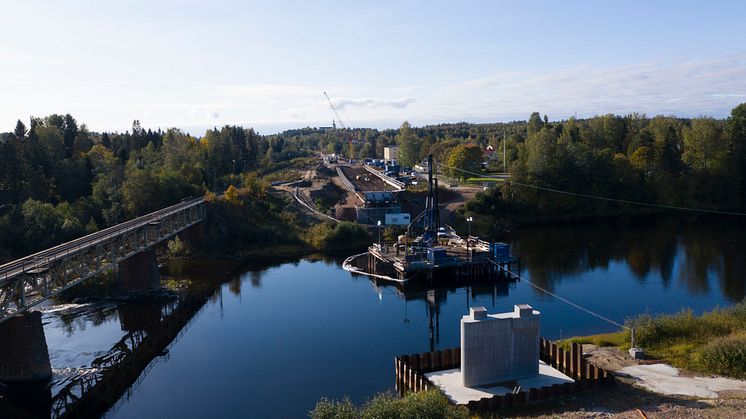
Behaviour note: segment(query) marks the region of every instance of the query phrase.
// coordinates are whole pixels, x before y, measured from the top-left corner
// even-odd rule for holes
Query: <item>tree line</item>
[[[208,130],[200,139],[176,129],[151,131],[143,129],[138,121],[134,121],[131,131],[97,133],[89,131],[85,124],[79,124],[73,116],[56,114],[41,118],[32,117],[27,125],[19,120],[13,131],[0,134],[0,260],[37,251],[177,202],[185,197],[202,195],[207,191],[222,192],[231,184],[259,190],[256,176],[246,174],[308,154],[303,147],[280,136],[260,136],[252,129],[234,126]]]
[[[514,184],[517,183],[587,195],[663,205],[729,211],[746,211],[746,103],[735,107],[727,119],[704,117],[685,119],[668,116],[647,117],[636,114],[622,116],[606,115],[584,120],[571,119],[552,123],[535,112],[526,123],[525,135],[517,133],[503,139],[506,143],[512,184],[507,183],[480,196],[466,207],[468,211],[495,216],[513,214],[550,219],[628,211],[639,208],[613,202],[596,200],[576,195],[560,194]]]
[[[210,192],[221,193],[231,184],[241,188],[257,201],[258,209],[269,211],[261,175],[279,167],[289,167],[294,159],[318,152],[333,152],[353,158],[382,157],[384,146],[398,145],[400,164],[412,166],[430,154],[455,177],[469,177],[481,173],[482,150],[489,145],[506,152],[508,169],[514,182],[577,193],[659,204],[742,211],[746,209],[746,104],[740,104],[724,120],[706,117],[687,119],[669,116],[611,115],[555,121],[534,112],[526,121],[486,124],[460,123],[413,127],[405,121],[399,129],[333,129],[303,128],[270,135],[260,135],[250,128],[226,126],[209,130],[200,138],[175,129],[147,131],[135,120],[129,132],[92,132],[69,114],[30,118],[28,125],[19,120],[14,130],[0,134],[0,259],[26,254],[166,206],[186,197]],[[568,195],[560,195],[507,184],[480,194],[467,207],[467,211],[487,216],[479,218],[489,225],[505,214],[553,218],[559,215],[584,215],[627,210],[616,204]],[[503,167],[501,160],[492,166]],[[275,220],[287,224],[289,219]]]

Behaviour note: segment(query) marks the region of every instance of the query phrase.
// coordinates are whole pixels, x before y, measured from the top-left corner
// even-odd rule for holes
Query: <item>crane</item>
[[[344,130],[346,127],[342,121],[336,108],[333,104],[330,98],[326,92],[324,90],[323,94],[326,98],[335,116],[336,120]]]
[[[337,109],[336,109],[327,93],[324,90],[323,94],[326,98],[335,116],[336,121],[338,122],[342,129],[347,129],[347,128],[340,117]],[[348,136],[349,150],[349,156],[351,160],[354,156],[354,150],[351,136]]]

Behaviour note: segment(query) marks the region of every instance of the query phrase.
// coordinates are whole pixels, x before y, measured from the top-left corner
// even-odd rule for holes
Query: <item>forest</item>
[[[746,207],[746,103],[734,108],[728,118],[722,120],[706,117],[683,119],[667,116],[648,117],[633,114],[624,116],[606,115],[584,120],[570,120],[553,123],[535,113],[529,120],[524,134],[514,134],[505,138],[507,148],[511,181],[478,195],[466,208],[468,212],[485,215],[484,224],[494,224],[496,219],[507,215],[521,222],[564,219],[665,209],[589,198],[581,195],[586,195],[665,206],[692,208],[725,212],[743,212]],[[567,192],[562,194],[545,189]]]
[[[317,152],[335,153],[352,158],[383,157],[383,147],[397,144],[401,164],[411,167],[431,153],[447,175],[461,179],[483,175],[481,150],[490,145],[506,154],[511,181],[483,192],[466,205],[466,212],[479,215],[475,226],[488,234],[494,234],[499,223],[510,217],[525,222],[633,212],[638,208],[624,204],[544,191],[532,186],[623,200],[726,211],[746,210],[746,104],[740,104],[724,120],[707,117],[688,119],[671,116],[611,115],[553,121],[535,111],[527,121],[485,124],[460,123],[413,127],[405,121],[398,130],[298,128],[271,135],[260,135],[250,128],[231,126],[209,129],[200,138],[173,128],[162,131],[145,130],[137,120],[127,132],[93,132],[69,114],[30,118],[28,125],[19,120],[12,131],[0,133],[0,261],[24,255],[172,204],[186,197],[201,195],[221,196],[231,184],[240,189],[242,210],[255,220],[235,234],[224,227],[207,233],[212,242],[230,237],[247,242],[258,242],[272,236],[275,229],[284,229],[289,241],[297,241],[302,234],[293,215],[283,210],[285,202],[266,193],[272,172],[306,162]],[[487,171],[503,170],[502,156],[488,162]]]
[[[240,187],[247,203],[242,210],[254,214],[253,222],[246,222],[248,226],[255,226],[253,240],[265,239],[270,233],[255,225],[282,227],[287,222],[276,208],[284,205],[266,196],[266,187],[260,177],[263,170],[285,164],[308,155],[306,151],[278,136],[259,136],[253,130],[232,126],[209,130],[199,139],[176,129],[161,131],[146,130],[135,120],[130,131],[123,133],[92,133],[70,114],[31,118],[28,127],[20,120],[12,132],[0,134],[0,261],[37,251],[175,203],[185,197],[222,194],[231,184]],[[215,240],[230,233],[220,226],[222,232],[207,231]],[[216,209],[209,216],[218,217],[227,213]],[[292,228],[287,237],[294,237]]]

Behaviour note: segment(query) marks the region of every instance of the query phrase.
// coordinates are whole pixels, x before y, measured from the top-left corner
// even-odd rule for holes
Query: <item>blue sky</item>
[[[339,109],[345,124],[354,127],[396,127],[406,119],[415,125],[462,121],[481,122],[526,119],[533,110],[555,119],[610,113],[630,113],[726,116],[732,107],[746,99],[746,3],[733,1],[586,1],[387,2],[321,1],[55,1],[3,1],[0,36],[0,130],[12,130],[16,120],[53,113],[71,113],[94,130],[125,130],[138,118],[144,127],[179,127],[199,135],[207,127],[235,124],[256,127],[262,134],[295,127],[329,125],[333,116],[321,92],[327,91]]]

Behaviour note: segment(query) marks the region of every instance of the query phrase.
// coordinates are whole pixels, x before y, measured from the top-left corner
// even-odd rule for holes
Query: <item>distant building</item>
[[[387,215],[395,214],[400,215],[401,211],[401,207],[395,194],[389,191],[378,191],[376,192],[363,192],[364,202],[364,207],[356,207],[357,213],[357,222],[361,224],[376,225],[379,221],[386,226]]]
[[[388,147],[384,147],[384,160],[387,161],[398,160],[398,147],[394,146],[390,146]]]
[[[494,147],[491,145],[487,145],[487,147],[483,149],[483,154],[485,159],[488,160],[493,160],[497,158],[498,156],[495,152]]]

